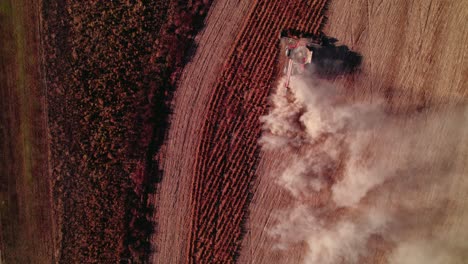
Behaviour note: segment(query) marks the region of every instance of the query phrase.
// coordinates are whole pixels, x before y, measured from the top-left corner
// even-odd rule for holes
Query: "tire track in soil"
[[[265,111],[270,88],[276,76],[277,46],[279,32],[285,28],[292,28],[317,34],[325,20],[323,14],[327,1],[321,0],[290,4],[280,0],[256,2],[253,10],[229,55],[225,68],[221,75],[209,101],[207,117],[202,129],[202,137],[196,158],[196,169],[192,185],[193,189],[191,205],[192,211],[192,222],[189,246],[189,263],[234,263],[239,253],[244,231],[242,227],[248,216],[247,210],[251,196],[251,186],[258,160],[258,147],[256,143],[260,135],[260,126],[258,119]]]

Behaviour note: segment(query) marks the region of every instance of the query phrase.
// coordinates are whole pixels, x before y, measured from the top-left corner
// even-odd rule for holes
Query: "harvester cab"
[[[313,54],[313,48],[320,47],[321,43],[316,37],[310,35],[304,36],[298,33],[292,33],[289,31],[282,31],[280,37],[282,50],[284,50],[286,55],[285,68],[286,79],[285,84],[286,88],[289,88],[289,82],[292,75],[300,74],[304,73],[308,65],[312,64]]]

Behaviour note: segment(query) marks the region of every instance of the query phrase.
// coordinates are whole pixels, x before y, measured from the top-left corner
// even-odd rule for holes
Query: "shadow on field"
[[[351,50],[345,45],[336,45],[338,39],[326,36],[321,36],[321,45],[311,47],[313,53],[313,57],[312,62],[315,67],[315,70],[318,75],[324,77],[332,77],[344,74],[347,74],[355,72],[358,69],[362,62],[362,58],[361,54]]]

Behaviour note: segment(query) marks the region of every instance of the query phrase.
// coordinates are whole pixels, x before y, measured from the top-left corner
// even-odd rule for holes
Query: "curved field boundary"
[[[152,198],[156,208],[153,218],[157,223],[157,229],[152,238],[154,253],[151,258],[151,263],[186,263],[191,221],[191,207],[190,198],[192,191],[191,185],[194,172],[195,159],[202,136],[201,126],[205,121],[208,111],[208,103],[219,77],[224,70],[223,66],[236,38],[242,30],[243,22],[254,7],[254,3],[249,0],[234,1],[226,0],[219,0],[214,2],[205,20],[206,26],[196,38],[198,45],[195,55],[185,68],[174,95],[173,106],[174,111],[170,119],[170,128],[162,150],[156,158],[161,159],[162,180],[158,190]]]
[[[321,27],[325,21],[324,10],[328,0],[305,1],[301,3],[297,2],[289,4],[280,0],[261,0],[257,1],[234,45],[229,55],[223,71],[209,101],[209,108],[207,118],[202,128],[203,137],[198,149],[192,187],[192,217],[188,263],[234,263],[239,253],[244,231],[243,225],[248,216],[247,210],[251,196],[250,188],[258,161],[258,153],[257,140],[260,135],[259,117],[265,112],[269,90],[276,76],[278,33],[285,28],[292,28],[316,34],[320,33]]]

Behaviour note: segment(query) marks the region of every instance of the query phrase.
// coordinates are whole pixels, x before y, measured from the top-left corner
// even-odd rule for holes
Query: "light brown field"
[[[324,33],[329,36],[335,37],[343,44],[363,55],[362,72],[334,80],[337,84],[346,87],[354,100],[370,100],[387,96],[390,110],[402,115],[414,112],[419,107],[428,107],[448,111],[456,105],[465,103],[468,95],[467,85],[468,49],[467,45],[468,31],[464,21],[468,20],[468,10],[467,1],[450,2],[440,1],[429,1],[416,4],[409,4],[405,1],[331,1]],[[274,243],[266,233],[267,228],[271,226],[272,212],[285,206],[290,198],[286,191],[276,185],[270,176],[275,173],[276,163],[281,158],[273,153],[263,154],[257,171],[259,175],[250,211],[249,232],[243,242],[243,249],[239,263],[299,263],[304,250],[300,245],[285,252],[271,250]],[[459,135],[461,147],[454,152],[455,166],[453,175],[447,181],[451,182],[449,191],[454,201],[466,201],[468,190],[467,171],[468,157],[468,120],[464,120],[452,134],[444,134],[443,129],[439,127],[440,131],[427,131],[431,133],[440,134],[449,137]],[[456,202],[456,206],[445,212],[443,224],[437,231],[453,234],[467,229],[466,221],[468,214],[468,203]],[[428,191],[415,198],[414,203],[439,199],[445,194]],[[369,263],[385,263],[385,257],[379,251],[373,258],[369,259]],[[399,193],[394,193],[396,200]]]

